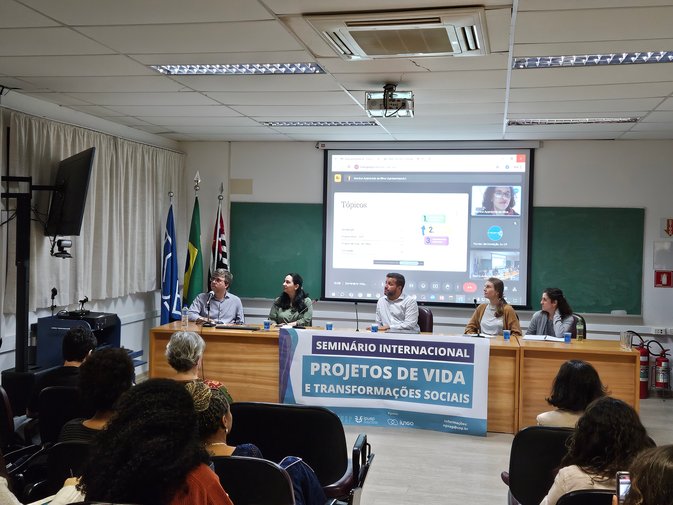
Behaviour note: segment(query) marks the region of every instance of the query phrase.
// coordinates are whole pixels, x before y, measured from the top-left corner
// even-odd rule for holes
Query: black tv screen
[[[95,146],[61,161],[59,165],[55,182],[55,188],[52,192],[45,234],[49,236],[78,236],[80,233],[86,201],[90,176],[95,153]]]

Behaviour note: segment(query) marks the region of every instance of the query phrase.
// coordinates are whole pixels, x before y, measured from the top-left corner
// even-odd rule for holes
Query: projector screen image
[[[331,300],[376,301],[383,293],[386,272],[400,272],[407,278],[404,292],[427,304],[472,305],[474,297],[481,301],[484,281],[489,277],[498,277],[505,281],[505,298],[514,306],[527,306],[528,225],[531,189],[531,151],[527,149],[509,150],[375,151],[369,150],[327,150],[325,185],[325,231],[324,298]]]

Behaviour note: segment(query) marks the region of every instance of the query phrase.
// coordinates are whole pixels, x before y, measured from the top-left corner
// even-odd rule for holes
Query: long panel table
[[[279,398],[278,384],[279,368],[278,343],[278,331],[223,330],[202,327],[190,322],[188,330],[198,332],[206,342],[203,364],[203,377],[224,382],[235,400],[277,402]],[[518,427],[518,421],[519,345],[515,338],[507,343],[499,336],[491,341],[489,363],[488,418],[488,431],[495,432],[514,433]],[[179,321],[154,328],[150,331],[149,372],[150,377],[171,377],[176,374],[166,361],[165,348],[172,333],[182,329]]]
[[[532,341],[514,338],[509,343],[498,337],[490,340],[488,400],[488,432],[514,433],[523,427],[535,424],[536,415],[551,408],[544,399],[549,396],[552,382],[561,364],[568,359],[580,359],[590,362],[597,370],[611,395],[623,400],[639,410],[639,356],[637,352],[620,350],[618,342],[589,340],[574,341],[570,344]],[[190,322],[189,330],[199,332],[206,342],[203,364],[203,377],[224,382],[235,400],[277,402],[279,398],[278,383],[279,368],[278,357],[278,331],[223,330],[202,327]],[[153,328],[150,333],[149,370],[150,377],[171,377],[175,374],[165,359],[165,348],[172,333],[182,329],[180,321]]]

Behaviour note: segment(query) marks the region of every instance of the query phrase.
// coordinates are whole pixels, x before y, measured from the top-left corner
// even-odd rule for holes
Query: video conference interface
[[[382,296],[386,272],[401,272],[406,278],[405,293],[430,304],[472,305],[475,298],[482,303],[484,281],[490,277],[498,277],[505,282],[505,297],[511,305],[523,306],[527,304],[528,229],[530,198],[530,149],[514,150],[448,151],[409,151],[331,150],[327,152],[325,180],[325,239],[324,298],[336,300],[375,300]]]

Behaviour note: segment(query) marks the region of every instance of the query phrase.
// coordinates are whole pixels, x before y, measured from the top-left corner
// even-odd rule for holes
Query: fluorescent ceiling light
[[[668,63],[673,61],[673,51],[656,51],[654,52],[632,52],[626,53],[592,54],[565,56],[550,56],[522,57],[514,58],[512,67],[515,69],[530,69],[564,67],[577,67],[607,65],[621,65],[655,63]]]
[[[269,121],[267,122],[262,122],[263,125],[271,127],[342,127],[347,126],[351,127],[378,126],[377,121]]]
[[[553,125],[598,124],[632,123],[638,122],[638,118],[634,117],[622,118],[617,117],[615,118],[570,118],[548,119],[525,119],[507,120],[507,126],[536,126]]]
[[[324,69],[315,63],[266,63],[262,64],[254,63],[247,63],[243,64],[210,64],[164,65],[151,65],[150,67],[159,72],[168,75],[275,75],[298,74],[321,74],[325,73]]]

